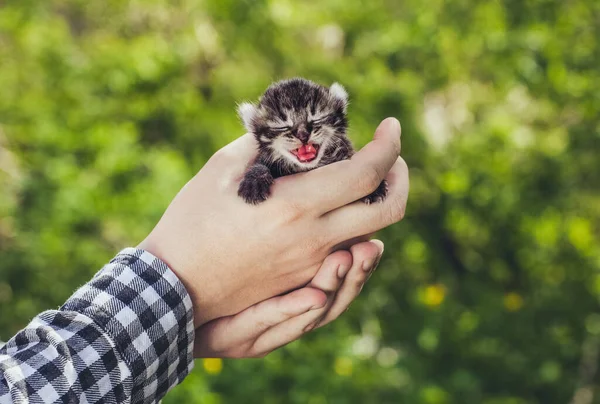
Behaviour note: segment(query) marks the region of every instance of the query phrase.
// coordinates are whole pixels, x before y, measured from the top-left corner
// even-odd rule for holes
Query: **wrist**
[[[215,318],[220,317],[219,312],[220,305],[218,297],[223,293],[217,291],[218,287],[218,283],[213,280],[206,279],[206,274],[198,265],[192,270],[190,265],[184,264],[185,260],[180,257],[184,254],[173,253],[174,249],[168,247],[168,243],[161,240],[151,234],[136,247],[141,250],[146,251],[162,261],[176,276],[185,289],[192,303],[192,308],[194,328],[198,328],[205,323]],[[200,284],[206,286],[201,292],[197,287]]]

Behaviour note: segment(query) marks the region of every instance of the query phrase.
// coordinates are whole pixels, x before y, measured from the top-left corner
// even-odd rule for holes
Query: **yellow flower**
[[[504,297],[504,305],[507,310],[512,312],[520,310],[524,304],[523,299],[520,295],[514,292],[509,292],[511,293],[507,293]]]
[[[426,287],[421,296],[421,301],[426,305],[433,308],[438,306],[444,301],[446,293],[446,289],[444,285],[440,284],[434,284]]]
[[[204,359],[203,360],[203,366],[206,372],[210,374],[219,374],[221,371],[223,367],[223,363],[221,359],[219,358],[206,358]]]
[[[344,357],[340,358],[337,358],[334,365],[334,369],[337,374],[341,376],[348,376],[352,374],[353,369],[353,365],[351,359]]]

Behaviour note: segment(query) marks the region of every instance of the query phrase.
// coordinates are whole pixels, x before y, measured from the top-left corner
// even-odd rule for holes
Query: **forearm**
[[[165,264],[150,254],[138,249],[125,249],[82,287],[59,309],[42,313],[0,349],[0,402],[52,402],[57,401],[80,402],[156,402],[171,388],[183,380],[193,366],[192,356],[194,333],[192,303],[183,285]]]

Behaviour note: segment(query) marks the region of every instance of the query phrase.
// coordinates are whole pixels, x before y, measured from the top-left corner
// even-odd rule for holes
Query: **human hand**
[[[176,196],[155,228],[139,246],[165,261],[184,284],[193,302],[195,327],[217,318],[237,313],[256,303],[307,284],[314,276],[326,256],[343,243],[372,233],[402,219],[408,195],[408,168],[400,157],[400,126],[397,120],[389,118],[380,123],[373,140],[349,160],[337,162],[309,172],[278,178],[273,184],[271,197],[259,206],[247,205],[237,194],[237,188],[246,168],[256,155],[256,143],[251,135],[242,136],[216,153]],[[358,200],[374,191],[387,174],[390,195],[380,204],[366,205]]]
[[[204,357],[237,358],[261,357],[299,338],[303,335],[334,320],[347,309],[352,301],[357,297],[366,281],[375,269],[383,252],[383,243],[377,239],[368,242],[358,243],[351,247],[350,252],[341,250],[333,253],[326,258],[315,276],[307,286],[281,296],[274,297],[259,303],[235,315],[216,319],[200,327],[196,332],[194,350],[194,357]]]

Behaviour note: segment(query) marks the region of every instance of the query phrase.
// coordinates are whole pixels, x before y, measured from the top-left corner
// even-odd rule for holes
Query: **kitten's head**
[[[257,104],[243,103],[239,105],[238,112],[247,130],[254,134],[262,151],[266,151],[273,161],[283,161],[301,170],[307,170],[317,166],[327,146],[337,138],[345,136],[347,127],[346,110],[348,102],[347,93],[341,85],[335,83],[328,88],[301,78],[295,78],[274,83],[265,92]]]

